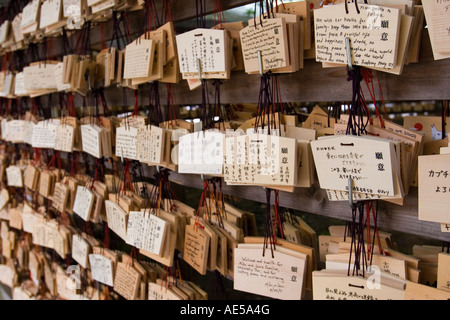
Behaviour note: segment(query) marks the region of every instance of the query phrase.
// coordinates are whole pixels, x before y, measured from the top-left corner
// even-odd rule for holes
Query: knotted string
[[[256,29],[257,27],[256,16],[258,11],[257,8],[257,6],[258,2],[259,2],[259,11],[260,25],[263,26],[262,20],[264,15],[264,0],[261,0],[257,1],[255,1],[254,18],[254,24]]]
[[[272,258],[274,258],[274,254],[276,243],[276,238],[272,235],[274,235],[273,223],[271,215],[271,198],[272,190],[267,188],[266,189],[266,220],[265,233],[264,240],[263,253],[263,257],[265,257],[266,251],[270,244],[270,246]]]
[[[198,209],[196,213],[195,226],[196,231],[200,225],[199,223],[201,218],[205,215],[205,210],[207,215],[208,215],[208,209],[206,199],[208,191],[209,185],[209,181],[206,179],[204,180],[202,192],[200,198]]]
[[[171,0],[164,0],[163,5],[163,23],[172,22],[174,21],[173,14],[171,8]]]
[[[366,68],[361,68],[361,72],[363,76],[363,78],[365,82],[375,108],[376,116],[379,118],[380,122],[382,128],[386,128],[385,127],[384,121],[378,109],[375,94],[375,92],[373,80],[374,77],[371,70]],[[372,124],[371,118],[370,120],[371,124]],[[361,90],[362,92],[362,87]]]
[[[166,85],[167,101],[167,112],[166,119],[170,121],[170,125],[173,125],[173,121],[176,121],[179,117],[179,108],[176,107],[177,103],[176,101],[175,90],[174,85],[172,84],[167,83]]]
[[[279,114],[278,120],[277,124],[274,118],[273,125],[273,129],[276,130],[278,124],[278,133],[280,137],[281,135],[281,126],[285,124],[283,115],[285,111],[284,110],[281,92],[281,88],[278,75],[274,75],[273,80],[273,102],[272,115]],[[285,132],[287,131],[286,127],[284,127]]]
[[[145,22],[144,29],[145,27],[145,32],[148,32],[152,30],[156,30],[157,28],[161,26],[161,21],[158,15],[158,14],[154,0],[145,0],[146,4],[145,9]],[[166,4],[165,2],[163,5],[163,9]]]
[[[202,79],[201,81],[202,101],[200,106],[201,112],[201,120],[203,128],[204,129],[209,129],[213,127],[213,120],[211,116],[209,101],[208,87],[208,83],[206,79]]]
[[[341,115],[342,107],[339,103],[335,103],[335,104],[328,108],[328,127],[331,127],[331,118],[333,118],[337,124],[339,120]]]
[[[205,14],[206,10],[206,0],[196,0],[196,10],[197,24],[197,28],[206,28],[206,18]]]
[[[133,90],[133,94],[135,103],[134,104],[134,108],[132,114],[133,117],[137,117],[139,114],[139,99],[138,90]]]
[[[214,0],[214,25],[221,27],[224,22],[225,24],[225,16],[223,12],[222,1],[223,0]]]
[[[106,249],[110,249],[110,233],[109,229],[108,224],[106,221],[104,224],[104,232],[103,247]]]
[[[71,41],[71,37],[70,39],[67,34],[67,31],[64,27],[62,30],[62,37],[61,41],[62,51],[63,56],[66,56],[74,53],[74,50],[73,45]]]
[[[348,276],[353,275],[351,276],[359,275],[359,271],[363,270],[362,271],[364,276],[367,263],[365,254],[364,235],[363,231],[364,227],[364,202],[357,202],[352,209],[352,219],[350,225],[351,242],[349,258],[348,269]],[[351,274],[351,263],[352,257],[354,258],[353,265],[353,269]]]
[[[358,136],[362,135],[367,134],[367,126],[369,122],[370,115],[367,112],[363,105],[363,99],[361,93],[361,81],[364,79],[361,73],[361,69],[359,66],[355,66],[352,68],[347,68],[348,74],[347,80],[352,82],[352,101],[349,110],[349,119],[346,134],[349,135],[354,135]],[[365,115],[368,119],[364,122],[364,117]]]
[[[171,211],[172,209],[172,204],[173,200],[178,200],[178,198],[171,186],[170,175],[170,169],[166,169],[161,171],[162,191],[161,190],[163,197],[164,200],[168,200],[168,203],[169,207],[164,209]]]
[[[164,121],[163,116],[160,100],[159,83],[157,82],[152,82],[149,86],[149,95],[148,118],[148,124],[153,124],[159,126],[159,124],[163,122]]]
[[[379,254],[383,254],[383,250],[379,234],[378,225],[378,207],[379,209],[378,203],[379,205],[378,200],[374,200],[376,201],[371,201],[371,208],[372,216],[374,223],[374,233],[372,241],[372,248],[375,246],[375,240],[377,240],[377,242],[379,249]],[[372,265],[373,255],[374,250],[372,249],[372,251],[370,257],[370,265]],[[368,219],[370,219],[369,216],[368,214]],[[374,206],[374,202],[375,204],[375,209]],[[368,240],[370,239],[369,237]]]
[[[129,159],[125,159],[125,162],[123,166],[121,184],[120,195],[125,195],[127,190],[133,190],[132,177],[131,179],[130,168],[131,164]]]
[[[364,277],[368,264],[367,259],[369,258],[371,262],[374,254],[372,248],[374,245],[375,235],[378,235],[376,216],[374,217],[375,223],[375,231],[372,246],[370,244],[371,239],[370,232],[370,211],[373,210],[373,202],[369,201],[360,201],[352,206],[352,219],[350,224],[351,244],[348,268],[348,276],[360,275],[361,270]],[[361,83],[364,78],[374,103],[376,110],[382,125],[385,125],[378,111],[374,95],[374,90],[370,91],[369,84],[373,84],[372,79],[372,75],[359,66],[347,66],[347,81],[352,81],[352,100],[349,109],[349,119],[346,134],[349,135],[359,136],[367,134],[367,127],[370,122],[370,113],[364,98]],[[367,226],[367,231],[369,246],[369,254],[367,257],[364,236],[364,230]],[[354,260],[352,274],[351,271],[351,265],[352,257]],[[359,14],[359,9],[355,1],[356,8]],[[347,13],[348,11],[347,2],[345,3]],[[350,188],[349,193],[354,192]],[[366,210],[366,222],[364,220]],[[363,117],[367,117],[366,121]]]
[[[259,126],[264,130],[266,122],[266,116],[267,118],[267,123],[270,123],[271,108],[273,105],[273,100],[271,84],[271,80],[272,76],[271,71],[262,75],[261,77],[260,90],[258,99],[257,114],[255,124],[255,133]],[[270,126],[269,124],[268,133],[270,136]]]
[[[91,21],[88,21],[88,22],[84,24],[82,29],[77,39],[76,47],[76,51],[77,55],[82,56],[84,56],[88,54],[88,53],[92,53],[91,47],[90,36],[91,25]]]
[[[383,107],[383,108],[385,119],[388,119],[388,117],[384,100],[384,98],[381,86],[380,78],[380,74],[377,70],[377,80],[380,93],[381,100]]]
[[[143,170],[142,165],[143,164],[138,161],[132,161],[131,164],[131,175],[132,175],[134,179],[133,178],[134,189],[137,194],[144,198],[148,199],[149,195],[148,194],[148,190],[146,184],[147,183],[143,183],[143,187],[141,188],[139,187],[139,183],[137,182],[141,182],[144,181],[144,174]]]
[[[223,200],[222,185],[222,180],[220,179],[214,178],[209,182],[211,183],[210,194],[209,199],[211,203],[210,208],[215,207],[215,213],[219,227],[223,229],[225,228],[223,220],[224,218],[226,219],[225,205]]]
[[[216,179],[205,179],[202,194],[201,194],[198,208],[196,216],[196,226],[203,227],[199,223],[200,217],[212,223],[212,218],[213,208],[215,208],[215,213],[217,217],[218,223],[220,228],[224,229],[223,220],[224,210],[223,195],[221,186],[221,182]]]
[[[225,131],[224,117],[222,109],[221,98],[220,94],[221,90],[222,81],[218,80],[214,80],[213,83],[215,90],[215,100],[214,107],[215,105],[214,116],[214,123],[215,123],[214,127],[218,127],[219,130],[223,129]],[[223,126],[221,129],[221,125]],[[218,124],[217,126],[215,125]]]
[[[126,13],[120,13],[114,10],[113,15],[113,33],[112,37],[110,41],[110,47],[113,47],[115,41],[117,50],[121,50],[131,42],[131,38],[128,21]]]
[[[268,16],[268,18],[274,18],[274,1],[272,0],[273,1],[266,0],[266,8]]]
[[[170,181],[170,169],[165,169],[161,170],[157,170],[154,175],[154,181],[152,189],[148,195],[147,188],[144,182],[144,188],[140,190],[143,197],[147,199],[145,207],[149,209],[159,215],[161,208],[168,212],[172,211],[171,203],[174,199],[178,199],[171,188]],[[144,180],[144,171],[142,165],[138,163],[135,171],[139,171],[139,180]],[[165,206],[167,203],[167,207]]]
[[[280,208],[279,201],[280,203],[279,196],[279,190],[275,190],[274,192],[275,196],[274,215],[274,221],[275,225],[274,230],[274,238],[278,237],[282,239],[285,239],[283,228],[284,219],[284,215]]]

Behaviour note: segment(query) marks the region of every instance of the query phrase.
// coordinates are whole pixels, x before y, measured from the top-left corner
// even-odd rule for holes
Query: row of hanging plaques
[[[40,95],[58,91],[74,91],[85,95],[91,87],[84,76],[89,68],[91,85],[99,80],[106,87],[116,83],[136,89],[139,84],[155,81],[178,83],[182,77],[187,80],[191,89],[199,87],[202,79],[230,79],[232,70],[243,70],[247,73],[256,74],[271,71],[275,73],[295,72],[302,68],[304,58],[314,58],[325,67],[346,66],[349,60],[355,65],[390,73],[401,74],[406,63],[417,62],[425,11],[436,60],[446,57],[445,37],[438,36],[445,31],[445,18],[448,14],[444,9],[425,0],[423,8],[410,0],[395,2],[384,0],[373,0],[366,3],[336,3],[312,10],[307,1],[283,4],[263,16],[244,22],[231,22],[219,24],[212,29],[196,29],[176,36],[172,23],[144,33],[122,50],[111,48],[105,49],[95,56],[66,56],[62,65],[59,61],[37,62],[27,67],[24,74],[2,74],[3,96]],[[1,27],[0,42],[4,43],[15,34],[15,29],[9,26],[7,21]],[[23,19],[29,23],[35,15],[40,1],[32,1],[23,11],[27,18],[30,6],[34,9],[30,19]],[[62,13],[63,7],[70,6],[58,0],[44,1],[43,7],[48,2]],[[127,9],[143,8],[141,2]],[[346,38],[350,39],[350,46],[346,45]],[[51,16],[45,8],[46,18]],[[73,67],[77,71],[72,75]]]
[[[298,217],[286,215],[283,227],[286,239],[277,239],[275,247],[266,248],[266,238],[256,236],[255,215],[225,203],[226,215],[209,212],[207,208],[219,208],[211,197],[201,205],[196,213],[194,209],[178,201],[173,200],[163,204],[161,210],[145,209],[146,201],[132,191],[116,194],[110,183],[102,183],[80,174],[73,176],[53,168],[38,168],[31,164],[22,163],[6,167],[6,181],[18,188],[25,188],[27,194],[35,193],[51,201],[52,210],[71,213],[91,223],[108,222],[108,228],[126,243],[138,249],[140,254],[168,267],[174,266],[174,249],[183,252],[182,259],[200,274],[215,270],[233,279],[235,289],[276,299],[296,300],[305,297],[306,292],[313,292],[313,299],[403,299],[410,295],[417,298],[422,290],[431,290],[428,294],[435,298],[443,298],[446,294],[441,287],[449,276],[445,272],[448,261],[448,254],[439,254],[438,273],[439,290],[420,285],[419,276],[422,267],[418,264],[419,259],[407,256],[392,249],[390,234],[380,232],[378,246],[389,254],[374,254],[372,265],[382,268],[381,283],[373,283],[369,272],[366,277],[347,275],[348,262],[351,245],[346,238],[344,226],[330,228],[330,236],[326,241],[327,250],[323,253],[327,268],[317,272],[316,254],[320,247],[321,258],[325,243],[323,237],[319,237],[319,244],[313,244],[317,239],[315,233]],[[36,210],[26,202],[13,207],[14,198],[3,188],[1,195],[1,208],[0,212],[3,255],[8,258],[15,257],[17,245],[19,266],[27,265],[31,272],[31,283],[27,282],[17,288],[16,298],[36,296],[32,289],[37,287],[43,271],[52,296],[58,295],[64,299],[97,299],[102,293],[91,289],[94,295],[84,292],[83,296],[77,296],[75,290],[64,286],[62,282],[68,279],[63,268],[51,263],[51,259],[36,250],[36,246],[52,249],[63,259],[69,254],[82,268],[90,271],[92,279],[112,288],[117,294],[126,299],[191,299],[179,283],[165,287],[163,271],[156,265],[138,261],[122,252],[112,251],[103,247],[100,241],[87,233],[81,233],[63,220],[49,218],[50,211],[44,205]],[[17,285],[17,266],[0,265],[3,271],[0,281],[13,288]],[[25,240],[17,244],[16,233],[18,229],[30,234],[35,250],[31,249]],[[378,285],[377,290],[362,287],[364,283]],[[194,283],[188,282],[189,288],[202,292]],[[349,283],[359,289],[345,289]],[[204,293],[195,297],[206,298]],[[23,176],[22,185],[17,181]],[[433,255],[438,254],[433,247]]]
[[[282,163],[284,155],[289,165],[289,156],[302,141],[306,142],[306,160],[311,160],[309,167],[303,173],[307,175],[316,170],[320,186],[327,191],[329,200],[348,201],[350,186],[354,200],[364,200],[379,199],[401,204],[406,192],[415,183],[412,178],[417,170],[419,191],[427,190],[445,198],[447,191],[445,181],[447,174],[445,165],[446,155],[420,156],[421,145],[427,135],[384,120],[382,126],[377,118],[372,119],[373,124],[367,127],[372,136],[354,136],[340,135],[348,119],[345,115],[331,128],[318,130],[296,126],[291,118],[283,115],[285,126],[269,135],[267,128],[250,129],[256,120],[252,118],[238,134],[229,132],[230,138],[220,131],[187,133],[181,136],[182,131],[176,131],[184,148],[202,149],[207,155],[217,155],[215,150],[223,150],[218,155],[223,161],[224,174],[228,164],[230,184],[257,185],[289,191],[287,187],[279,186],[278,180],[272,183],[275,151],[279,151]],[[25,187],[52,201],[57,210],[72,212],[85,221],[108,221],[108,227],[124,241],[141,249],[140,253],[171,266],[173,255],[167,254],[179,245],[180,220],[164,213],[164,222],[148,212],[139,210],[145,202],[134,194],[108,195],[106,190],[111,189],[88,177],[68,178],[58,170],[47,167],[38,169],[33,165],[25,162],[8,165],[4,162],[2,166],[8,187],[21,188]],[[226,235],[215,229],[213,220],[201,221],[193,214],[194,210],[187,209],[186,213],[191,215],[190,222],[184,226],[184,243],[199,244],[199,247],[184,249],[186,261],[202,275],[209,269],[217,269],[236,278],[236,289],[243,290],[242,284],[247,282],[245,276],[250,254],[261,255],[263,238],[241,238],[248,233],[231,224],[225,224]],[[129,149],[133,150],[131,135],[139,130],[129,130],[135,126],[148,133],[149,150],[158,146],[158,138],[152,140],[152,132],[160,133],[163,128],[148,126],[143,118],[134,117],[118,122],[115,130],[116,158],[131,159]],[[276,271],[295,283],[304,283],[308,289],[309,273],[303,273],[310,260],[303,247],[285,246],[294,251],[284,250],[281,240],[274,252],[267,251],[267,262],[254,258],[263,265],[270,263],[270,254],[296,266],[289,271],[282,269]],[[58,240],[50,240],[58,223],[51,226],[41,219],[35,240],[38,245],[54,249],[63,257],[73,248],[68,240],[69,234],[63,227],[58,230]],[[57,126],[69,126],[56,121],[44,121],[35,125],[31,134],[31,144],[41,148],[49,148],[49,138],[53,137]],[[233,268],[223,269],[226,254],[222,252],[222,261],[212,257],[209,247],[219,239],[234,249],[234,257]],[[40,216],[28,210],[25,214],[9,210],[9,226],[26,228],[29,214],[36,223]],[[436,222],[446,222],[444,215],[432,218],[431,214],[439,214],[430,203],[423,205],[424,197],[419,195],[419,218]],[[158,241],[137,237],[134,227],[154,229],[159,222],[163,231]],[[2,123],[4,138],[14,137],[13,132],[21,132],[26,126],[17,121],[4,119]],[[244,173],[246,165],[251,173],[258,167],[262,176],[267,175],[269,179],[257,181],[247,180],[236,181],[240,170]],[[318,125],[327,115],[317,107],[303,126]],[[293,299],[303,296],[303,289],[280,295],[266,294],[272,297]],[[13,199],[4,188],[0,200],[3,209]],[[260,284],[256,283],[254,288],[246,287],[244,291],[261,292]],[[283,138],[292,134],[303,134],[302,139]],[[242,218],[242,212],[234,215],[229,207],[228,217]],[[175,220],[176,229],[168,227],[169,216]],[[125,297],[136,297],[137,288],[130,295],[123,293]],[[293,160],[297,161],[304,154],[301,150]],[[342,263],[342,258],[329,256],[336,262]],[[305,140],[309,133],[320,137]],[[304,165],[297,162],[297,175]],[[86,142],[81,129],[81,147]],[[418,118],[407,121],[424,122]],[[87,129],[97,126],[87,123]],[[259,156],[253,163],[248,159]],[[286,179],[285,171],[278,173]],[[165,167],[164,163],[152,163],[160,166]],[[426,194],[425,201],[433,198]],[[34,120],[28,114],[29,122]],[[16,144],[25,142],[14,140]],[[305,287],[293,285],[297,289]],[[447,145],[441,151],[446,152]],[[183,137],[188,140],[184,144]],[[253,178],[259,177],[252,173]],[[10,240],[3,242],[11,244]],[[161,139],[162,135],[155,135]]]
[[[419,164],[436,156],[426,158],[419,155],[433,154],[428,151],[424,153],[424,147],[433,142],[426,133],[377,118],[371,119],[372,124],[367,127],[368,136],[345,136],[348,116],[342,115],[340,121],[329,128],[316,129],[307,127],[312,120],[307,120],[302,127],[298,126],[295,117],[277,114],[283,124],[279,129],[269,132],[268,127],[253,128],[256,119],[249,120],[238,129],[197,131],[192,124],[179,120],[169,127],[166,122],[158,126],[147,125],[147,118],[138,116],[120,120],[114,117],[103,117],[93,122],[92,118],[82,119],[81,123],[75,118],[66,118],[43,120],[28,113],[24,120],[2,119],[1,124],[3,140],[16,144],[25,143],[35,148],[53,149],[64,152],[83,151],[98,159],[113,157],[120,159],[136,160],[147,165],[166,168],[185,174],[195,174],[222,177],[228,185],[252,185],[292,192],[299,187],[309,187],[314,184],[316,172],[321,188],[325,190],[330,201],[349,201],[349,180],[353,200],[371,200],[380,199],[401,205],[411,186],[424,186],[427,179],[441,179],[440,188],[435,188],[444,197],[448,188],[445,184],[446,167],[423,170],[418,170]],[[316,124],[328,117],[318,106],[310,116]],[[450,223],[441,216],[441,221],[431,220],[436,222]]]
[[[24,121],[5,117],[1,122],[3,140],[15,143],[26,143],[35,148],[47,148],[65,152],[84,151],[97,158],[115,156],[166,167],[177,165],[180,173],[227,175],[226,179],[231,183],[244,183],[275,185],[297,186],[297,181],[309,175],[314,163],[307,161],[314,154],[320,180],[325,166],[320,157],[327,157],[331,165],[339,159],[354,160],[352,164],[360,164],[353,154],[361,148],[354,149],[360,140],[362,147],[367,139],[374,142],[389,140],[396,141],[394,149],[384,145],[370,158],[373,163],[380,162],[373,169],[379,173],[386,172],[394,177],[398,176],[398,170],[402,170],[401,179],[392,179],[391,187],[373,191],[374,195],[390,197],[406,193],[409,186],[413,185],[418,156],[423,153],[423,145],[427,134],[398,125],[389,121],[380,122],[378,118],[372,118],[373,124],[367,128],[372,137],[344,137],[348,117],[345,115],[327,131],[307,127],[308,120],[302,126],[298,126],[296,117],[277,114],[283,124],[278,129],[270,131],[269,126],[253,129],[254,119],[249,120],[236,130],[211,130],[203,132],[191,124],[181,120],[173,121],[173,124],[164,123],[159,127],[148,125],[146,117],[136,116],[120,120],[116,117],[84,118],[80,121],[72,117],[44,120],[27,112]],[[276,178],[272,183],[259,181],[258,174],[274,177],[281,166],[293,179]],[[302,140],[306,145],[331,131],[334,137],[328,138],[332,143],[325,145],[325,137],[313,143],[312,154],[302,144]],[[343,174],[344,179],[353,178],[347,173],[354,168],[340,167],[332,171],[337,175]],[[347,191],[342,185],[327,186],[323,180],[324,189]],[[238,171],[250,171],[254,172],[245,178],[236,176]],[[325,112],[321,115],[312,112],[311,118],[319,119],[328,117]],[[346,147],[352,153],[352,157],[344,155]],[[301,163],[307,163],[308,170],[302,171]],[[355,182],[364,181],[368,178],[355,177]],[[391,165],[395,158],[400,161],[398,165]],[[349,141],[338,144],[342,138]],[[245,169],[237,166],[248,165]],[[324,172],[324,176],[333,172]],[[365,160],[370,161],[366,154]]]

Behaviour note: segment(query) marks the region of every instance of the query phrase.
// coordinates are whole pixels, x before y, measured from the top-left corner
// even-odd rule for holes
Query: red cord
[[[139,112],[139,103],[138,94],[138,90],[134,90],[134,94],[135,104],[133,114],[134,117],[138,116]]]
[[[374,105],[375,110],[376,114],[380,121],[381,127],[385,129],[385,126],[384,121],[379,112],[377,105],[373,81],[373,76],[371,70],[364,68],[362,68],[362,74],[369,92]],[[384,106],[384,101],[383,104]]]
[[[383,94],[381,87],[381,86],[380,80],[379,73],[377,70],[377,79],[380,93],[383,107],[385,116],[385,119],[388,119],[388,117],[385,104]]]

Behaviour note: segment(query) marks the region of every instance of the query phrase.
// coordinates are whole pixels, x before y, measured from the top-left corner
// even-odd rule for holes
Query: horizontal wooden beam
[[[446,100],[450,99],[450,59],[434,61],[428,31],[424,29],[419,63],[412,63],[405,66],[402,75],[395,75],[384,72],[373,72],[374,76],[379,75],[382,93],[379,93],[377,79],[373,78],[377,100],[392,101],[413,101]],[[313,102],[346,101],[351,100],[352,92],[351,83],[347,81],[347,73],[346,68],[323,68],[321,63],[311,60],[305,60],[304,68],[295,73],[279,75],[280,84],[283,102]],[[259,95],[260,79],[259,75],[248,75],[243,72],[232,72],[231,79],[223,81],[221,89],[221,103],[257,103]],[[184,80],[175,88],[179,104],[188,105],[201,103],[201,91],[190,91]],[[362,83],[365,98],[371,99],[366,85]],[[210,96],[213,96],[213,86],[210,90]]]
[[[404,75],[398,76],[380,73],[384,101],[409,101],[442,100],[450,99],[450,74],[440,70],[450,70],[450,60],[442,60],[405,66]],[[347,80],[346,70],[342,68],[323,69],[320,63],[309,60],[305,62],[305,68],[295,73],[279,76],[283,102],[305,102],[350,101],[352,94],[352,85]],[[242,103],[257,103],[259,95],[260,77],[256,75],[248,75],[243,72],[233,72],[230,80],[224,80],[221,89],[221,102],[225,104]],[[201,90],[190,91],[184,80],[176,89],[177,100],[179,104],[186,105],[201,104]],[[371,97],[364,86],[365,97]],[[213,97],[212,85],[209,94]],[[382,99],[377,91],[377,100]]]
[[[450,100],[450,73],[443,70],[450,70],[450,59],[437,61],[423,62],[406,66],[403,75],[397,76],[379,72],[384,101],[390,101],[394,102],[446,100]],[[346,70],[341,68],[334,69],[323,69],[320,63],[308,59],[305,64],[305,68],[294,74],[280,75],[279,79],[282,92],[282,98],[283,102],[301,103],[299,102],[315,103],[337,101],[345,102],[351,100],[351,83],[347,81]],[[233,72],[231,80],[224,80],[221,89],[221,104],[257,103],[259,95],[260,77],[256,75],[248,75],[243,72]],[[200,105],[202,101],[202,95],[199,89],[190,91],[185,80],[174,87],[178,105]],[[105,88],[108,105],[113,106],[123,106],[122,91],[115,87]],[[148,104],[148,85],[142,85],[139,90],[140,104],[144,106]],[[166,85],[160,84],[160,100],[162,105],[166,105]],[[214,87],[209,85],[209,100],[214,102]],[[134,105],[133,94],[128,94],[128,105]],[[370,96],[367,88],[363,85],[364,95],[368,100]],[[378,101],[382,100],[377,88],[375,88]]]
[[[191,19],[197,18],[196,0],[171,0],[171,9],[173,16],[175,22]],[[222,0],[222,8],[224,11],[248,4],[255,3],[257,0]],[[209,1],[205,1],[205,7],[203,11],[205,15],[212,14],[214,13],[214,1],[207,0]],[[162,12],[163,1],[158,1],[156,4],[157,11]]]
[[[434,61],[405,66],[405,71],[403,75],[397,76],[379,73],[381,81],[384,101],[400,102],[417,101],[450,100],[450,73],[443,70],[450,70],[450,59],[438,61]],[[305,64],[305,69],[293,74],[279,76],[283,102],[302,103],[300,102],[315,103],[336,101],[345,102],[351,100],[351,83],[346,80],[346,69],[322,69],[321,65],[314,61],[308,60]],[[248,75],[243,72],[233,72],[231,80],[224,80],[221,89],[221,104],[257,103],[259,95],[260,77],[256,75]],[[176,99],[179,105],[200,105],[202,101],[201,89],[190,91],[185,80],[174,87]],[[124,103],[123,91],[114,86],[105,89],[105,96],[109,107],[122,107]],[[148,105],[149,86],[144,84],[139,87],[139,105],[144,106]],[[166,105],[166,87],[163,83],[159,85],[160,96],[160,102],[162,106]],[[129,107],[134,106],[134,97],[131,90],[127,90],[126,100]],[[214,88],[212,83],[209,87],[209,100],[214,102]],[[83,106],[82,101],[79,96],[75,101],[75,106]],[[364,94],[366,98],[371,99],[364,84]],[[380,101],[381,97],[376,88],[377,100]],[[54,103],[59,100],[53,99]]]
[[[430,44],[427,31],[425,31],[422,44],[421,59],[419,63],[406,65],[402,75],[394,75],[383,72],[373,73],[380,78],[382,97],[378,89],[377,79],[373,78],[377,100],[392,101],[415,101],[450,100],[450,59],[435,61],[432,56]],[[323,68],[321,63],[311,60],[305,60],[305,67],[296,73],[279,75],[282,98],[283,102],[303,102],[314,103],[336,101],[344,102],[351,100],[352,90],[351,83],[347,81],[347,72],[345,68]],[[249,75],[242,71],[233,71],[230,80],[224,80],[221,89],[221,104],[258,103],[260,84],[260,75]],[[177,103],[181,105],[198,105],[202,103],[201,89],[190,91],[186,81],[181,81],[175,88]],[[123,105],[121,91],[113,87],[106,89],[108,104],[113,105]],[[140,96],[143,106],[147,102],[148,86],[143,84],[140,88]],[[161,104],[166,105],[166,96],[165,85],[160,85]],[[214,101],[214,85],[209,85],[209,91],[210,101]],[[362,87],[366,98],[371,99],[366,85],[362,83]]]
[[[444,233],[439,229],[441,224],[418,220],[417,188],[412,188],[411,192],[406,198],[403,206],[397,205],[382,201],[379,202],[378,219],[378,225],[380,229],[390,232],[394,231],[445,241],[450,241],[450,233]],[[280,206],[299,211],[347,221],[351,221],[352,217],[350,208],[347,201],[339,202],[334,202],[328,201],[325,192],[316,185],[310,188],[296,188],[294,193],[280,192]],[[225,184],[223,187],[223,192],[228,195],[262,203],[266,203],[266,193],[262,187],[246,186],[229,186]],[[203,185],[203,181],[199,175],[189,175],[172,172],[170,176],[171,181],[177,184],[184,186],[198,189],[202,189]]]

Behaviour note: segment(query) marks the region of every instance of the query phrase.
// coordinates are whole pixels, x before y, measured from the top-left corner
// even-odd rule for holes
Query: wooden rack
[[[424,27],[422,34],[420,57],[419,63],[412,63],[404,67],[403,74],[399,76],[382,72],[374,73],[379,75],[384,101],[419,101],[446,100],[450,99],[450,59],[434,61],[428,31]],[[322,64],[312,60],[305,60],[304,68],[295,73],[279,75],[283,102],[312,102],[348,101],[351,97],[351,85],[347,80],[347,73],[345,68],[322,68]],[[259,91],[260,80],[258,75],[248,75],[243,72],[233,72],[230,80],[223,81],[221,88],[221,102],[225,104],[242,103],[257,103]],[[195,0],[172,0],[172,9],[175,23],[196,17]],[[186,81],[182,81],[175,89],[178,105],[197,105],[201,103],[201,94],[199,90],[190,91]],[[130,32],[133,39],[143,32],[144,11],[129,12]],[[115,106],[123,104],[122,92],[115,87],[105,88],[106,97],[108,105]],[[92,49],[100,51],[101,35],[100,26],[94,26],[91,32],[91,39]],[[224,10],[255,2],[247,0],[222,0]],[[112,39],[113,21],[106,21],[104,27],[105,39]],[[147,102],[148,92],[148,86],[142,85],[139,91],[140,98],[143,103]],[[166,103],[165,85],[160,87],[162,105]],[[211,1],[206,4],[206,13],[213,13],[213,5]],[[157,1],[157,11],[161,12],[162,1]],[[130,105],[135,104],[130,94],[128,101]],[[364,95],[370,95],[363,84]],[[210,94],[213,95],[213,89],[211,85]]]
[[[418,220],[417,204],[417,188],[412,188],[410,194],[406,196],[403,207],[383,201],[379,201],[378,221],[378,227],[383,230],[390,231],[395,231],[445,241],[450,241],[450,234],[441,232],[440,224]],[[327,198],[325,191],[320,189],[317,184],[310,188],[297,188],[294,193],[280,192],[280,206],[299,211],[347,221],[352,221],[351,212],[348,201],[330,202]],[[224,185],[223,190],[224,194],[259,202],[266,203],[266,193],[262,187],[244,186],[230,186]],[[170,178],[172,182],[188,187],[202,189],[203,183],[199,175],[186,175],[172,172]]]
[[[427,29],[423,28],[422,43],[419,63],[406,65],[403,72],[400,76],[379,72],[384,99],[388,101],[412,101],[445,100],[450,99],[450,59],[435,61],[433,57]],[[304,68],[298,72],[280,76],[283,101],[288,102],[312,102],[345,101],[349,100],[351,87],[346,80],[346,68],[334,68],[324,69],[321,64],[311,60],[306,60]],[[417,188],[412,187],[402,206],[380,201],[379,206],[378,224],[380,228],[389,231],[396,231],[450,242],[450,233],[442,233],[438,223],[427,222],[418,220],[418,209]],[[350,210],[346,201],[340,202],[328,202],[325,192],[316,185],[311,188],[297,188],[294,193],[280,192],[280,202],[283,207],[310,213],[340,219],[346,221],[351,220]],[[221,90],[221,97],[222,103],[256,103],[258,98],[259,82],[259,77],[254,75],[248,75],[243,72],[233,72],[230,80],[224,81]],[[266,195],[262,187],[254,187],[224,186],[223,193],[263,203],[266,203]],[[201,92],[189,91],[187,84],[183,82],[176,87],[178,103],[184,105],[192,105],[201,103]],[[182,185],[201,189],[203,184],[201,178],[196,175],[185,175],[174,172],[170,174],[172,181]],[[181,20],[194,17],[194,6],[185,5],[179,6],[175,0],[173,9],[175,20]],[[252,1],[223,0],[224,7],[229,8],[246,4]]]
[[[413,101],[450,100],[450,59],[434,61],[427,29],[423,28],[420,62],[406,65],[401,76],[379,72],[383,94],[385,101]],[[304,68],[293,74],[279,75],[283,102],[313,102],[348,101],[351,97],[351,84],[347,82],[346,68],[332,68],[324,69],[321,64],[311,60],[306,60]],[[450,241],[450,233],[441,232],[439,224],[418,220],[417,188],[411,188],[403,206],[396,205],[380,201],[379,216],[379,227],[386,230],[397,231],[444,241]],[[280,202],[283,207],[344,220],[351,220],[348,202],[329,202],[323,190],[316,186],[306,189],[298,187],[294,193],[280,192]],[[221,102],[225,104],[242,103],[257,103],[260,79],[258,75],[248,75],[243,72],[233,72],[231,79],[224,81],[221,90]],[[264,203],[267,199],[262,187],[242,187],[225,185],[223,191],[227,194]],[[175,22],[195,18],[195,0],[172,0],[172,10]],[[175,89],[178,105],[196,105],[201,103],[201,92],[189,90],[186,82],[182,81]],[[174,172],[170,174],[172,181],[185,186],[201,189],[204,182],[196,175],[185,175]],[[123,105],[122,91],[114,87],[104,89],[108,106],[118,106]],[[131,33],[136,36],[142,31],[143,11],[130,13]],[[221,0],[224,10],[255,2],[246,0]],[[91,42],[95,48],[99,48],[100,40],[99,27],[91,31]],[[144,106],[148,98],[148,86],[144,85],[139,89],[140,103]],[[107,21],[104,27],[107,39],[111,39],[112,21]],[[166,103],[165,86],[160,85],[161,105]],[[207,2],[206,13],[213,13],[213,2]],[[133,94],[128,94],[128,102],[131,107],[134,103]],[[157,6],[162,6],[162,1],[159,1]],[[161,8],[157,7],[159,13]]]

